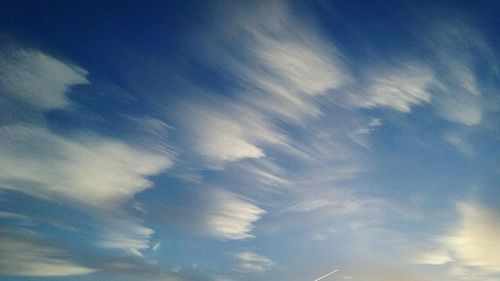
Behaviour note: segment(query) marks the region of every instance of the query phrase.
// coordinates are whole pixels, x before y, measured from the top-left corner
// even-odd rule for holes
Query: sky
[[[20,1],[0,1],[0,281],[335,281],[500,281],[500,28],[500,6],[497,1],[282,1],[179,1]]]

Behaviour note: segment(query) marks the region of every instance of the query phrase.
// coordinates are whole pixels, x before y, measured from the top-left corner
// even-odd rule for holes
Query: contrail
[[[314,280],[314,281],[318,281],[324,278],[337,272],[339,270],[337,269],[333,271]]]

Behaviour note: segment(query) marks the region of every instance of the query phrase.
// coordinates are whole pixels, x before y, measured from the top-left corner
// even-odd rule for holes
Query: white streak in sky
[[[337,272],[338,272],[338,269],[335,270],[327,274],[322,276],[322,277],[316,279],[313,281],[318,281]]]

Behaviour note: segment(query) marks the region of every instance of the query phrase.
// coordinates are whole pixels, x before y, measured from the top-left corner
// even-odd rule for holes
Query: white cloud
[[[247,83],[258,89],[254,91],[247,90],[254,95],[245,94],[244,98],[261,109],[298,122],[309,116],[319,116],[321,112],[314,97],[326,94],[330,91],[339,88],[347,79],[341,63],[332,47],[323,42],[318,42],[318,45],[303,43],[308,41],[312,41],[314,34],[301,33],[298,38],[288,38],[284,40],[278,40],[271,36],[265,37],[261,36],[253,51],[256,55],[257,65],[253,68],[246,66],[241,66],[240,74]],[[264,35],[267,31],[260,31]]]
[[[223,23],[213,28],[214,37],[209,40],[205,49],[218,51],[207,58],[209,66],[217,67],[228,74],[235,86],[230,89],[235,100],[231,103],[220,97],[210,105],[205,105],[186,110],[182,107],[181,117],[187,129],[193,131],[195,141],[191,148],[208,159],[210,168],[223,168],[226,163],[251,158],[255,159],[266,157],[266,146],[278,147],[290,153],[296,153],[280,129],[281,124],[305,125],[306,120],[321,115],[320,99],[332,91],[338,89],[348,82],[351,78],[343,63],[339,52],[311,21],[298,19],[285,1],[271,1],[266,3],[249,5],[243,3],[222,5],[219,10],[228,9],[222,13],[235,16],[225,17]],[[263,173],[261,176],[274,181],[269,173]]]
[[[142,257],[142,250],[149,248],[149,240],[154,230],[142,226],[119,208],[130,200],[138,193],[151,187],[153,183],[148,178],[164,171],[172,165],[171,155],[163,143],[147,145],[148,149],[133,147],[121,141],[92,134],[81,133],[70,136],[57,135],[41,124],[37,122],[43,112],[53,109],[59,109],[69,106],[70,100],[65,96],[73,85],[90,83],[87,79],[88,72],[76,66],[71,65],[35,50],[18,49],[14,51],[3,49],[0,55],[0,91],[7,96],[0,100],[6,108],[16,108],[16,110],[0,116],[15,122],[0,120],[6,125],[0,126],[0,155],[0,189],[14,190],[51,201],[64,204],[71,208],[75,206],[93,216],[97,223],[101,223],[96,245],[103,248],[122,249],[136,256]],[[25,275],[69,275],[86,273],[87,269],[64,261],[40,256],[42,258],[26,260],[28,267],[17,270]],[[167,125],[158,120],[143,118],[131,118],[148,134],[157,138],[164,136]],[[24,114],[36,116],[36,118],[25,118]],[[47,254],[49,251],[41,248],[37,250]]]
[[[433,72],[428,68],[421,65],[407,63],[396,67],[395,66],[385,72],[375,74],[371,77],[371,81],[366,89],[367,97],[360,96],[357,98],[364,99],[357,102],[364,107],[388,107],[406,113],[411,112],[411,107],[419,104],[428,103],[431,99],[431,94],[429,90],[430,85],[435,82]]]
[[[445,140],[459,151],[469,158],[475,158],[476,154],[474,147],[468,142],[466,140],[464,137],[457,134],[450,133],[450,134],[445,135]]]
[[[202,222],[203,226],[208,233],[224,239],[245,239],[253,237],[250,233],[253,227],[253,223],[257,221],[265,212],[264,210],[230,192],[218,190],[212,193],[212,201],[209,206],[205,211]]]
[[[226,162],[230,162],[240,160],[246,158],[259,158],[264,156],[265,154],[260,145],[267,144],[280,144],[284,143],[284,137],[261,115],[244,106],[239,105],[232,103],[225,103],[222,100],[218,105],[220,109],[210,105],[194,106],[190,106],[183,117],[187,124],[187,129],[191,131],[194,136],[194,142],[195,150],[206,158],[213,167],[220,168]]]
[[[45,110],[66,107],[69,103],[66,94],[71,86],[81,84],[90,83],[87,79],[88,72],[81,68],[61,61],[36,50],[16,49],[18,50],[6,50],[0,51],[0,91],[7,95],[12,99],[26,103],[33,107]]]
[[[497,238],[500,237],[500,224],[498,211],[495,211],[477,203],[471,202],[460,203],[459,207],[461,218],[451,234],[443,239],[459,262],[466,266],[477,267],[485,271],[492,272],[500,272],[500,240]]]
[[[433,265],[441,265],[446,264],[452,261],[452,259],[449,254],[445,251],[439,251],[433,250],[435,251],[429,251],[422,254],[417,257],[414,261],[415,263]]]
[[[454,91],[452,90],[447,93],[449,95],[437,103],[440,105],[439,112],[448,120],[457,123],[465,125],[470,126],[476,125],[481,123],[483,114],[483,109],[480,105],[480,98],[458,90]]]
[[[70,200],[102,208],[112,208],[132,198],[134,194],[151,186],[151,182],[145,178],[159,173],[171,165],[171,161],[165,153],[146,152],[131,147],[119,141],[92,136],[80,136],[73,139],[53,134],[46,129],[27,125],[0,126],[0,153],[3,157],[0,161],[0,188],[15,189],[32,195],[55,199]],[[63,108],[69,104],[66,94],[73,85],[89,83],[86,78],[88,72],[76,66],[68,64],[38,51],[21,49],[13,50],[4,48],[0,53],[0,90],[12,99],[20,100],[42,111],[57,108]],[[16,113],[16,118],[22,118],[22,114]]]
[[[0,126],[0,133],[3,137],[0,143],[0,153],[3,157],[0,161],[0,188],[11,189],[46,199],[64,203],[71,207],[76,206],[94,215],[102,222],[100,235],[95,245],[104,248],[121,249],[136,256],[142,257],[141,251],[149,248],[149,240],[154,231],[142,226],[127,215],[120,213],[119,209],[122,204],[130,200],[138,193],[152,186],[152,182],[146,177],[158,174],[171,166],[171,161],[165,152],[156,153],[139,150],[119,141],[95,136],[80,136],[73,139],[53,134],[45,129],[26,126]]]
[[[0,240],[0,274],[5,275],[36,276],[66,276],[88,274],[96,271],[95,269],[79,265],[71,262],[65,257],[66,253],[60,249],[26,240],[12,237],[2,237]]]
[[[323,215],[330,214],[328,215],[341,214],[348,214],[359,213],[365,203],[361,200],[354,198],[348,198],[336,196],[330,193],[323,194],[317,194],[308,198],[300,198],[300,201],[294,203],[289,206],[288,210],[295,212],[302,212],[321,211]]]
[[[159,243],[158,241],[152,248],[153,251],[158,251],[160,249],[161,245],[160,241]]]
[[[253,273],[263,272],[271,268],[275,263],[271,260],[265,257],[250,251],[246,251],[233,254],[240,262],[240,263],[237,269],[244,272]]]
[[[141,251],[147,249],[153,230],[143,226],[121,210],[122,204],[129,201],[139,192],[151,187],[153,183],[148,178],[168,169],[172,164],[171,155],[164,144],[151,143],[146,139],[148,149],[133,147],[121,141],[92,134],[81,133],[70,136],[64,136],[53,133],[40,122],[45,111],[69,107],[70,101],[66,95],[72,86],[90,83],[87,79],[88,72],[76,66],[71,65],[35,50],[20,49],[12,51],[4,49],[0,50],[0,101],[3,109],[0,120],[0,188],[21,192],[50,201],[64,204],[68,208],[76,207],[93,217],[93,221],[98,224],[97,241],[93,241],[93,245],[103,248],[124,250],[135,256],[143,257]],[[0,243],[0,273],[10,275],[39,276],[65,276],[92,273],[95,269],[74,264],[68,260],[70,254],[52,246],[14,238],[1,238]],[[163,136],[167,125],[158,120],[136,118],[137,124],[148,134],[158,138]],[[69,229],[49,216],[44,218],[26,217],[22,220],[39,222]]]
[[[389,209],[385,201],[378,199],[369,197],[365,197],[351,190],[340,187],[335,181],[321,185],[311,185],[303,186],[297,191],[296,199],[289,204],[286,209],[287,211],[305,213],[312,212],[318,214],[322,217],[345,216],[353,216],[360,215],[366,217],[370,215],[380,215],[381,213],[393,211]]]
[[[91,136],[71,139],[56,135],[42,128],[37,128],[26,126],[5,126],[0,128],[0,134],[3,138],[0,142],[0,153],[2,157],[0,164],[0,188],[13,189],[36,196],[60,200],[82,203],[100,208],[114,208],[129,200],[137,193],[148,188],[153,184],[145,177],[157,174],[171,166],[171,161],[166,154],[142,151],[129,146],[119,141]]]
[[[240,163],[240,165],[234,166],[235,170],[235,173],[238,173],[238,177],[244,179],[251,180],[252,182],[264,184],[267,187],[285,187],[290,185],[290,182],[286,179],[285,174],[285,170],[281,167],[268,158],[263,158],[252,161],[248,161]],[[245,174],[249,175],[246,179]]]
[[[127,251],[131,254],[138,257],[144,257],[141,251],[150,248],[150,239],[154,232],[152,229],[142,226],[129,218],[122,218],[114,216],[104,220],[103,230],[101,234],[100,239],[97,243],[98,246],[103,248],[120,249]]]
[[[307,117],[320,115],[321,112],[315,98],[341,86],[348,78],[334,47],[318,33],[310,23],[299,21],[295,22],[291,19],[287,5],[280,0],[260,5],[254,5],[243,8],[230,5],[231,13],[239,15],[230,19],[232,23],[225,22],[216,33],[223,36],[211,41],[217,49],[224,50],[218,44],[231,46],[240,50],[237,55],[228,50],[218,53],[217,62],[210,56],[210,63],[221,67],[236,78],[234,82],[239,85],[234,91],[238,101],[233,103],[218,101],[215,106],[203,106],[189,111],[183,119],[188,119],[187,127],[195,132],[195,136],[198,140],[195,145],[195,149],[213,162],[213,166],[223,167],[223,163],[249,158],[261,158],[265,156],[264,145],[280,145],[286,148],[286,140],[276,126],[276,118],[297,122],[302,121]]]
[[[500,242],[497,237],[500,237],[500,223],[498,219],[499,214],[498,210],[491,209],[474,201],[468,201],[458,204],[460,216],[457,222],[451,229],[449,233],[439,238],[440,244],[435,246],[433,250],[425,250],[413,261],[417,263],[433,265],[449,265],[449,273],[456,278],[462,280],[480,281],[487,280],[496,280],[500,272]]]
[[[293,13],[284,1],[272,1],[250,7],[240,8],[233,12],[239,15],[227,37],[230,37],[229,43],[242,50],[236,56],[229,53],[224,56],[227,67],[231,73],[239,78],[243,88],[240,98],[255,106],[265,112],[271,113],[288,120],[301,121],[306,117],[317,116],[321,113],[315,97],[320,96],[340,87],[350,79],[350,75],[346,70],[335,47],[326,39],[322,35],[317,28],[311,21],[301,20],[291,15]],[[237,36],[245,33],[245,37]]]
[[[282,42],[266,37],[257,50],[257,55],[267,67],[271,71],[278,75],[287,86],[293,91],[300,93],[311,95],[323,94],[328,90],[337,88],[344,83],[343,78],[344,74],[338,67],[340,64],[333,49],[327,52],[328,47],[323,49],[321,45],[320,46],[308,43],[292,40],[289,42]],[[306,37],[310,35],[300,34]]]
[[[376,130],[376,129],[382,125],[382,120],[378,118],[372,118],[370,121],[365,124],[360,125],[356,130],[355,128],[353,132],[349,134],[350,139],[354,140],[353,141],[366,149],[370,150],[370,146],[368,140],[367,140],[371,133]]]
[[[481,63],[481,69],[486,73],[496,72],[497,66],[495,63],[495,57],[487,42],[478,31],[462,22],[456,21],[448,23],[434,26],[430,36],[429,45],[436,55],[436,60],[440,69],[440,77],[443,87],[438,99],[436,100],[438,111],[443,117],[449,121],[469,126],[477,125],[481,123],[486,107],[484,106],[485,98],[479,81],[479,77],[475,70],[477,65]]]

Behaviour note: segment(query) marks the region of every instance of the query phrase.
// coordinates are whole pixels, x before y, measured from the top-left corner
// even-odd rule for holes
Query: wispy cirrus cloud
[[[225,162],[232,162],[248,158],[260,158],[266,156],[261,145],[275,145],[284,144],[286,138],[264,116],[244,105],[224,100],[218,100],[217,104],[192,105],[188,105],[186,110],[183,111],[181,118],[186,126],[187,131],[193,135],[192,139],[194,150],[203,156],[206,160],[209,167],[218,168],[223,167]]]
[[[273,261],[266,257],[260,255],[256,253],[249,251],[246,251],[233,254],[240,263],[238,266],[238,270],[247,273],[256,273],[263,272],[269,269],[275,265]]]
[[[223,68],[228,69],[240,84],[238,97],[263,111],[291,121],[300,121],[305,118],[321,114],[316,98],[340,87],[350,79],[350,74],[345,68],[339,52],[333,44],[321,34],[319,27],[312,22],[305,19],[293,16],[294,11],[291,4],[284,1],[269,1],[271,2],[239,6],[228,5],[229,9],[238,17],[231,18],[233,24],[228,28],[221,28],[222,33],[216,49],[228,44],[238,49],[239,53],[233,53],[231,49],[219,56]]]
[[[449,133],[445,135],[445,141],[452,145],[455,148],[463,154],[470,159],[474,159],[476,156],[476,152],[472,144],[467,141],[465,136],[463,136],[457,133]]]
[[[75,139],[71,139],[54,134],[45,129],[27,126],[5,126],[0,129],[3,138],[0,144],[0,151],[4,156],[0,164],[1,168],[0,177],[1,187],[53,199],[67,200],[106,209],[115,207],[131,199],[133,195],[148,188],[153,184],[144,177],[159,173],[170,166],[171,162],[167,156],[145,152],[131,147],[119,141],[92,136]]]
[[[63,62],[55,58],[37,50],[31,49],[7,48],[0,49],[0,90],[14,100],[29,104],[34,107],[45,109],[63,108],[67,106],[71,103],[66,96],[71,86],[82,84],[88,84],[88,72],[77,66]]]
[[[253,227],[253,223],[257,221],[261,216],[265,214],[265,211],[252,203],[230,192],[220,190],[212,193],[211,196],[210,206],[206,209],[201,222],[203,228],[210,234],[223,239],[245,239],[253,237],[250,233]]]
[[[437,110],[439,114],[449,121],[468,126],[477,125],[481,123],[484,113],[489,110],[487,103],[493,93],[489,93],[485,84],[485,78],[495,76],[498,71],[498,67],[495,56],[490,47],[488,42],[479,31],[469,24],[456,20],[445,23],[436,23],[431,32],[427,44],[436,57],[436,68],[442,87],[436,100]],[[483,74],[479,75],[478,70],[480,64]]]
[[[161,204],[152,204],[152,216],[160,215],[158,218],[169,224],[174,224],[192,232],[198,234],[224,241],[229,240],[246,240],[254,237],[253,232],[256,223],[267,213],[253,201],[233,191],[213,186],[206,186],[202,187],[205,192],[199,192],[199,185],[195,188],[186,186],[183,190],[179,192],[180,196],[183,200],[176,199],[172,200],[165,198]]]
[[[203,62],[233,78],[232,99],[227,99],[220,96],[206,102],[200,106],[182,107],[178,115],[184,129],[191,132],[196,141],[191,148],[210,160],[212,167],[221,168],[224,164],[241,160],[266,157],[266,149],[270,147],[282,149],[290,153],[298,153],[288,143],[286,134],[280,127],[279,123],[302,124],[306,119],[317,117],[322,114],[319,104],[319,98],[340,87],[350,79],[334,45],[325,40],[312,24],[292,18],[290,7],[283,1],[273,1],[266,4],[251,5],[248,10],[228,4],[226,8],[239,16],[230,19],[232,24],[222,27],[215,25],[214,29],[219,28],[216,38],[207,43],[207,49],[221,49],[214,57],[204,58]],[[238,49],[237,53],[232,51]]]
[[[372,74],[369,78],[371,81],[366,88],[367,97],[361,97],[359,104],[363,107],[387,107],[405,113],[410,113],[412,106],[428,103],[431,101],[431,94],[430,89],[436,82],[434,75],[431,69],[423,65],[408,63],[392,66],[388,70]]]
[[[99,247],[111,249],[122,249],[137,257],[144,258],[144,256],[141,251],[151,248],[150,240],[154,232],[152,229],[142,226],[140,222],[128,217],[124,217],[115,216],[103,220],[102,234],[99,235],[99,240],[95,243]]]

